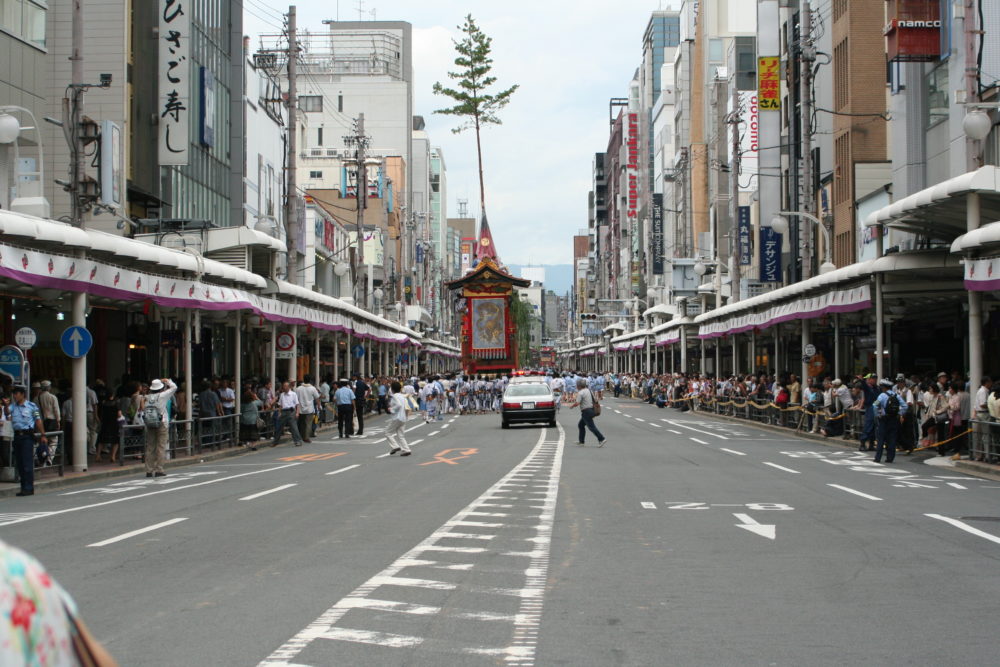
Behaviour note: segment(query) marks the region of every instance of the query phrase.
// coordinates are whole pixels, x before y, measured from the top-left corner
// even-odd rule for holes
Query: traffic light
[[[581,313],[580,316],[581,322],[596,321],[599,316],[595,313]]]

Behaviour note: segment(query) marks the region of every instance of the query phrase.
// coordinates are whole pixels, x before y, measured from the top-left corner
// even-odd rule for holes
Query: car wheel
[[[551,427],[556,427],[557,425],[556,421],[557,420],[553,419],[548,422],[548,426]]]
[[[510,425],[509,422],[505,421],[502,421],[501,426],[502,429],[509,429]]]

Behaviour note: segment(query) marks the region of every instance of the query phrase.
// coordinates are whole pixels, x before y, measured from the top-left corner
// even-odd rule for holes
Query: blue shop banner
[[[768,226],[760,226],[760,282],[782,282],[782,236]]]

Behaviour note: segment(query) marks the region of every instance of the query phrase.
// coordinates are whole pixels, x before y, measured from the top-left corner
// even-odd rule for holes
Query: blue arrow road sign
[[[23,364],[24,358],[20,349],[14,346],[7,345],[0,349],[0,373],[4,374],[10,377],[14,383],[19,383],[23,382]]]
[[[62,351],[68,356],[73,359],[84,357],[89,351],[93,344],[93,339],[91,334],[86,328],[78,326],[71,326],[64,331],[60,338],[60,343]]]
[[[352,347],[352,353],[355,358],[360,358],[364,357],[365,353],[365,348],[359,344]]]

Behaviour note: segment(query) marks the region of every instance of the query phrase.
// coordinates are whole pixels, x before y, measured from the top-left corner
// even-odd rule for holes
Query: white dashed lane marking
[[[800,472],[771,462],[763,462],[763,464],[780,470],[794,474],[800,474]]]
[[[436,651],[492,656],[510,667],[531,667],[534,663],[549,567],[550,552],[565,436],[563,429],[558,426],[558,440],[546,440],[549,429],[544,429],[531,453],[520,464],[431,535],[338,602],[259,664],[263,666],[291,665],[308,646],[312,660],[335,664],[338,642],[398,649],[410,649],[432,654]],[[423,636],[426,623],[407,622],[408,617],[426,617],[439,614],[475,621],[511,623],[511,638],[506,646],[461,645],[475,640],[475,634],[452,643]],[[517,613],[507,613],[500,610],[444,610],[448,600],[460,592],[518,598]],[[475,583],[476,556],[489,552],[489,572],[504,571],[524,587],[484,587]],[[468,579],[447,581],[403,574],[407,568],[428,568],[470,574]],[[393,612],[390,626],[364,627],[369,616],[349,613],[353,610]],[[455,554],[462,562],[434,561],[432,553]],[[415,588],[424,592],[421,600],[392,599],[411,594]],[[412,655],[397,657],[404,662],[420,661]],[[318,640],[329,640],[335,643],[310,646]],[[526,526],[535,533],[530,537],[523,536]],[[510,503],[489,502],[510,499]]]

